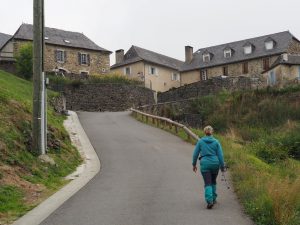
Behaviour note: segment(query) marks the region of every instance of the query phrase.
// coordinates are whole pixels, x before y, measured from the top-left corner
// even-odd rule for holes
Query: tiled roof
[[[263,36],[244,40],[205,48],[200,49],[193,54],[193,60],[189,63],[184,63],[180,70],[183,71],[187,71],[204,68],[227,64],[248,60],[263,57],[274,55],[278,55],[287,52],[288,47],[290,43],[293,39],[297,39],[288,31],[284,31],[286,32],[282,32]],[[275,44],[274,48],[271,50],[266,50],[265,46],[265,42],[270,40],[274,40]],[[202,56],[204,52],[208,52],[212,54],[211,61],[207,62],[203,62],[203,58]],[[244,54],[244,46],[248,45],[253,45],[253,52],[250,54]],[[228,58],[224,58],[224,49],[231,48],[232,50],[232,57]]]
[[[0,34],[0,49],[3,47],[12,36],[7,34],[1,33]]]
[[[300,55],[290,55],[286,54],[286,56],[282,56],[284,55],[279,56],[277,60],[271,65],[269,69],[263,72],[263,73],[267,72],[271,70],[279,65],[300,65]],[[288,58],[285,58],[286,57]]]
[[[111,53],[110,51],[100,47],[83,34],[82,33],[66,31],[58,29],[45,27],[45,43],[56,45],[69,47],[86,49],[91,50],[108,52]],[[28,40],[33,40],[33,25],[29,24],[22,24],[14,36],[15,39]]]
[[[152,63],[177,70],[182,66],[184,62],[164,55],[148,50],[136,46],[132,46],[125,55],[124,57],[124,61],[120,63],[116,64],[114,64],[111,68],[113,69],[122,66],[134,63],[143,60]]]

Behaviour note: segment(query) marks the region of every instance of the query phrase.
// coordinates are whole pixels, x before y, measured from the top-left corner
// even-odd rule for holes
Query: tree
[[[33,47],[31,43],[30,44],[26,44],[21,47],[20,50],[19,54],[17,57],[17,71],[19,75],[28,80],[29,80],[32,78],[33,74]]]

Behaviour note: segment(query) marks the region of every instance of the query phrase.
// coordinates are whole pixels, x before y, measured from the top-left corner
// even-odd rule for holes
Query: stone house
[[[158,53],[141,48],[136,46],[132,46],[125,54],[123,49],[116,51],[116,63],[111,68],[111,72],[117,74],[126,76],[130,78],[134,78],[143,81],[146,87],[157,92],[163,92],[168,90],[174,87],[180,87],[180,75],[179,70],[184,62]]]
[[[293,83],[299,83],[300,81],[300,55],[290,54],[284,54],[279,57],[269,69],[263,72],[263,76],[266,81],[268,86],[282,86],[286,84]]]
[[[278,59],[283,54],[296,54],[300,53],[300,41],[288,31],[277,33],[263,36],[249,39],[215,46],[200,49],[193,53],[193,47],[187,46],[185,48],[185,63],[180,67],[181,81],[182,85],[188,84],[208,79],[212,77],[221,76],[241,76],[262,78],[262,73],[270,68]]]
[[[53,28],[45,28],[45,62],[44,66],[46,72],[60,71],[66,73],[90,75],[107,74],[110,70],[110,51],[100,47],[83,34],[82,33],[66,31]],[[0,55],[5,54],[7,60],[14,60],[18,54],[22,45],[32,43],[33,39],[33,26],[29,24],[22,24],[15,34],[0,48]]]
[[[1,33],[0,34],[0,49],[2,49],[6,43],[10,40],[12,36],[7,34]],[[0,62],[6,60],[10,60],[10,58],[6,51],[1,51],[0,54]]]

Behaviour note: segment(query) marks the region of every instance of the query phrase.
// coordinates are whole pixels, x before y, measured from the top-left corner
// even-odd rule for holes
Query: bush
[[[27,45],[23,45],[20,49],[19,55],[17,57],[17,73],[22,77],[28,80],[29,80],[32,78],[33,74],[33,49],[32,44],[25,44]]]

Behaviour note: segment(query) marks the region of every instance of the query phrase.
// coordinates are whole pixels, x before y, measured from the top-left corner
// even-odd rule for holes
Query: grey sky
[[[131,45],[135,45],[183,60],[184,56],[184,45],[192,45],[195,50],[199,48],[253,37],[286,30],[290,30],[296,37],[300,38],[300,0],[208,0],[88,0],[45,0],[46,10],[46,26],[73,31],[82,32],[90,38],[100,46],[113,51],[123,48],[126,52]],[[32,23],[32,0],[1,0],[0,27],[0,32],[13,34],[22,22]],[[114,54],[110,60],[114,63]]]

